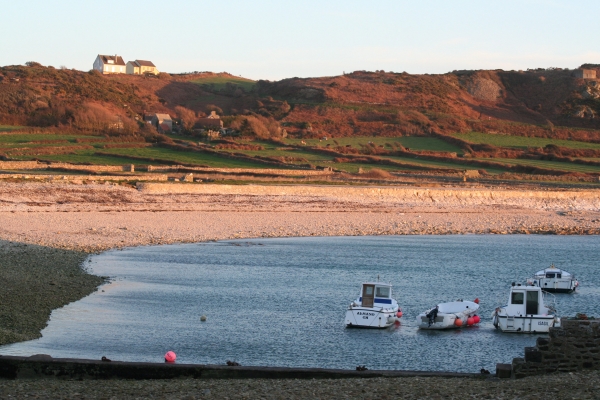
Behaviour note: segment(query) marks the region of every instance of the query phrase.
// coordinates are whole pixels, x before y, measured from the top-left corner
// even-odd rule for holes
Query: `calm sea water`
[[[370,369],[391,369],[478,372],[481,367],[493,370],[497,362],[506,362],[523,355],[524,347],[534,345],[536,335],[503,334],[492,327],[490,315],[495,307],[506,304],[511,281],[523,281],[536,271],[554,264],[576,274],[582,285],[577,294],[554,296],[559,314],[565,316],[581,312],[600,316],[600,280],[597,273],[600,260],[600,236],[527,236],[463,235],[459,236],[409,236],[264,239],[135,248],[108,252],[91,257],[88,266],[94,274],[112,276],[112,282],[86,298],[54,311],[41,339],[0,347],[0,355],[50,354],[54,357],[100,359],[103,355],[114,360],[161,362],[166,351],[175,350],[179,363],[223,364],[233,359],[243,365],[348,368],[365,365]],[[395,297],[405,311],[401,325],[387,330],[345,329],[343,322],[347,305],[357,296],[361,282],[376,278],[394,283]],[[448,331],[418,331],[415,316],[438,302],[480,298],[482,322],[479,327]],[[208,316],[206,323],[199,320],[202,315]]]

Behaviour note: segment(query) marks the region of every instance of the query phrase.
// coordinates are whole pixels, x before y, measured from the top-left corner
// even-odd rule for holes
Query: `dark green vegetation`
[[[87,257],[86,253],[4,241],[0,241],[0,278],[3,283],[0,287],[0,345],[34,339],[40,337],[40,330],[45,327],[52,310],[78,300],[94,291],[96,287],[103,282],[102,278],[86,274],[81,265]]]

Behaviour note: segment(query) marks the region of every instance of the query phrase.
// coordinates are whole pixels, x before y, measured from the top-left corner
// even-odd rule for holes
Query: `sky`
[[[168,1],[108,0],[91,2],[78,0],[0,0],[0,10],[4,17],[0,29],[0,66],[13,65],[33,61],[52,66],[89,70],[98,54],[119,54],[126,61],[138,59],[152,61],[160,71],[175,73],[198,71],[227,72],[252,79],[276,80],[293,77],[331,76],[359,70],[380,70],[418,74],[433,74],[465,69],[519,69],[556,67],[575,68],[584,63],[600,63],[600,49],[598,45],[600,1],[510,0],[499,1],[439,0],[420,1],[388,0],[371,1],[335,0],[274,1],[268,0],[238,1],[172,0]]]

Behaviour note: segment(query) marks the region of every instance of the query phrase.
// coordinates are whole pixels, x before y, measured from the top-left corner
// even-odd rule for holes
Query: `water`
[[[305,367],[350,368],[365,364],[370,369],[391,369],[478,372],[480,368],[493,370],[497,362],[506,362],[523,355],[524,347],[535,345],[536,335],[503,334],[493,328],[490,315],[494,308],[507,302],[510,282],[523,281],[536,271],[554,264],[576,274],[582,285],[577,294],[555,296],[559,314],[572,316],[577,312],[600,315],[600,283],[596,271],[600,258],[600,236],[527,236],[463,235],[459,236],[411,236],[260,239],[197,244],[144,247],[108,252],[90,258],[89,266],[94,273],[113,277],[113,281],[86,298],[54,311],[41,339],[0,347],[0,354],[11,355],[49,354],[55,357],[100,359],[102,355],[114,360],[160,362],[166,350],[175,350],[179,363],[224,364],[227,359],[245,365]],[[404,311],[401,326],[385,330],[346,329],[343,324],[346,307],[357,296],[361,282],[377,278],[394,283],[395,296]],[[480,298],[482,322],[479,327],[448,331],[418,331],[415,316],[438,302]],[[199,321],[202,314],[207,316],[207,322]]]

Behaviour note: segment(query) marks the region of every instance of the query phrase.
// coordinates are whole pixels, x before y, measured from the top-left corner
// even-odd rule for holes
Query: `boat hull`
[[[361,328],[384,329],[393,325],[397,320],[396,316],[397,310],[379,310],[370,308],[356,307],[357,308],[348,309],[346,313],[345,323],[347,328]]]
[[[425,312],[420,314],[415,318],[419,329],[439,330],[448,329],[455,329],[468,326],[468,318],[476,315],[479,308],[478,304],[473,302],[460,300],[460,301],[437,304],[439,310],[435,319],[431,325],[429,322],[428,314],[433,310],[428,310]],[[457,319],[461,321],[460,325],[455,324]]]
[[[494,325],[498,327],[502,332],[517,333],[548,333],[550,328],[555,326],[557,322],[556,318],[552,316],[533,315],[527,316],[506,316],[499,315],[494,318]]]

